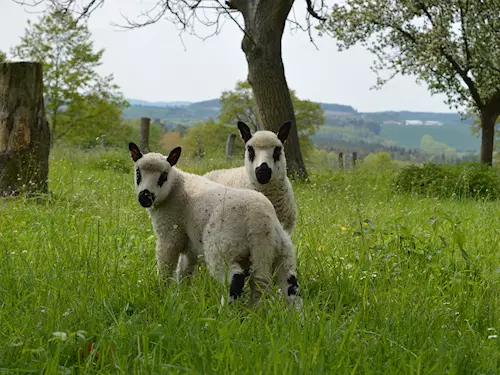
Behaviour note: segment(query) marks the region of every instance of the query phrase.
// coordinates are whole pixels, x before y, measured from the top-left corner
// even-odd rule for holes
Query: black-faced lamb
[[[276,211],[278,218],[287,232],[291,234],[295,226],[297,209],[291,184],[287,176],[285,155],[283,147],[291,128],[291,122],[287,122],[282,125],[276,134],[270,131],[264,130],[257,131],[252,135],[250,129],[245,123],[240,121],[238,127],[241,136],[245,143],[245,151],[244,166],[237,168],[216,170],[203,174],[206,178],[227,186],[250,189],[258,191],[265,195],[272,203]]]
[[[182,171],[175,167],[181,153],[181,147],[174,148],[167,157],[159,153],[150,152],[143,155],[135,143],[129,143],[130,155],[135,163],[135,187],[139,203],[147,210],[157,238],[156,257],[159,273],[164,278],[170,277],[177,268],[177,273],[182,269],[193,269],[199,251],[203,256],[211,275],[220,281],[229,284],[229,303],[242,295],[245,279],[244,270],[250,270],[250,303],[260,301],[262,293],[269,289],[273,275],[290,306],[300,307],[301,299],[298,293],[298,284],[295,269],[295,254],[290,237],[280,224],[272,204],[264,195],[255,191],[232,188],[211,181],[201,176]],[[182,253],[183,261],[179,263],[179,258]]]

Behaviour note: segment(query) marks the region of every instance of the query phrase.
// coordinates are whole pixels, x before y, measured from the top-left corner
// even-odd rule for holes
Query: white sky
[[[101,70],[103,74],[114,74],[115,80],[126,97],[151,101],[198,101],[217,98],[223,90],[233,89],[237,80],[245,80],[247,73],[247,63],[241,48],[242,31],[231,21],[227,19],[220,34],[204,41],[184,33],[181,40],[175,26],[165,20],[141,29],[122,31],[110,23],[123,23],[121,13],[131,17],[140,13],[147,1],[135,0],[105,0],[105,5],[93,14],[89,24],[96,48],[105,48]],[[444,102],[444,95],[431,96],[425,85],[417,85],[413,77],[397,77],[380,90],[369,90],[376,83],[376,75],[369,69],[374,57],[362,47],[356,47],[348,51],[338,52],[335,41],[328,36],[315,38],[319,51],[310,43],[307,34],[302,32],[291,33],[287,26],[283,40],[283,58],[289,87],[295,90],[300,98],[323,102],[351,105],[360,111],[404,110],[438,112],[451,112]],[[11,0],[0,0],[0,50],[7,52],[21,40],[28,18],[36,19],[40,14],[30,14],[31,9],[25,8]],[[297,13],[304,14],[305,0],[296,0],[294,7]]]

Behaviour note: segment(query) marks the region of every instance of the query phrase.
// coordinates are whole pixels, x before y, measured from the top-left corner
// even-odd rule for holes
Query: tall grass
[[[93,374],[483,374],[500,373],[500,344],[497,335],[500,328],[500,203],[434,199],[394,194],[390,187],[393,172],[361,170],[312,174],[310,183],[293,182],[300,215],[292,238],[298,253],[298,272],[304,303],[303,316],[288,311],[279,295],[271,296],[271,308],[261,315],[240,305],[222,306],[219,299],[228,292],[201,267],[191,282],[165,285],[158,283],[154,254],[155,240],[149,219],[134,197],[132,171],[127,169],[128,154],[79,153],[72,150],[55,150],[50,165],[50,194],[35,199],[15,198],[0,200],[0,373]],[[201,173],[213,167],[215,160],[201,166],[180,158],[179,168]],[[239,164],[235,162],[217,161],[217,167]]]

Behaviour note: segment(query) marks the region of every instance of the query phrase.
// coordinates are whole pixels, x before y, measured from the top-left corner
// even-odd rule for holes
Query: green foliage
[[[395,177],[394,186],[397,191],[404,193],[413,193],[427,197],[442,198],[456,198],[461,199],[465,198],[498,199],[500,196],[500,170],[497,168],[490,168],[482,164],[472,163],[464,163],[449,165],[429,163],[424,163],[423,166],[413,165],[405,168]]]
[[[238,81],[234,91],[224,91],[221,96],[220,101],[222,106],[219,119],[222,123],[231,124],[235,124],[239,121],[243,121],[256,130],[260,129],[258,122],[256,106],[252,90],[250,84],[246,81]],[[305,155],[311,150],[312,144],[308,140],[325,121],[325,116],[320,104],[307,100],[302,100],[297,97],[294,90],[290,90],[295,113],[296,121],[302,154]]]
[[[361,168],[365,169],[388,170],[392,169],[393,167],[392,159],[391,155],[387,152],[381,152],[375,154],[371,153],[364,158],[360,164]]]
[[[6,53],[0,50],[0,63],[7,62],[7,57]]]
[[[480,110],[497,95],[500,84],[500,71],[498,63],[500,59],[500,33],[500,2],[496,0],[436,0],[431,2],[416,0],[399,1],[387,0],[366,1],[362,0],[349,0],[341,5],[334,4],[331,19],[324,27],[336,38],[341,49],[349,48],[358,43],[365,45],[378,58],[373,67],[376,72],[392,72],[390,78],[397,74],[415,75],[418,80],[427,82],[432,93],[442,93],[447,95],[449,105],[464,109],[473,107]],[[379,76],[378,85],[382,85],[389,80]]]
[[[228,135],[232,133],[237,135],[235,142],[235,146],[233,155],[242,155],[244,151],[244,145],[235,126],[227,126],[211,119],[205,123],[200,123],[197,125],[188,129],[186,134],[182,139],[182,145],[183,149],[188,156],[202,158],[208,155],[216,157],[223,157],[225,154],[225,148]]]
[[[72,141],[87,143],[96,135],[104,134],[111,138],[112,132],[119,132],[121,111],[127,104],[113,81],[113,75],[103,77],[99,76],[95,69],[101,65],[101,60],[104,50],[94,51],[91,34],[86,24],[78,24],[70,12],[64,13],[52,7],[48,13],[38,19],[37,24],[29,21],[20,45],[12,49],[13,56],[43,63],[44,73],[44,93],[46,104],[46,109],[51,126],[51,136],[56,140],[62,138]]]
[[[438,158],[444,161],[452,162],[457,160],[458,156],[456,149],[449,147],[447,144],[435,141],[432,137],[428,135],[424,135],[421,139],[420,147],[420,151],[424,153]]]
[[[304,303],[303,316],[287,310],[281,295],[273,288],[268,308],[258,314],[238,304],[221,306],[221,297],[229,291],[210,276],[206,267],[199,267],[191,281],[160,283],[156,272],[155,235],[146,211],[138,204],[134,189],[134,174],[89,167],[90,162],[102,154],[56,149],[51,155],[50,177],[51,195],[36,200],[19,197],[1,201],[0,240],[0,356],[3,373],[84,374],[446,374],[494,374],[498,372],[500,304],[497,249],[500,242],[500,215],[500,202],[428,199],[396,194],[387,188],[392,173],[361,171],[310,173],[311,183],[292,182],[298,206],[298,222],[292,238],[297,252],[298,276]],[[202,174],[220,162],[209,155],[191,167]],[[181,156],[178,166],[183,170],[187,165]],[[126,144],[122,154],[129,158]]]
[[[130,156],[122,150],[118,150],[114,151],[109,151],[89,156],[87,159],[90,168],[96,170],[111,171],[119,173],[131,173],[133,170],[133,164],[131,163]]]

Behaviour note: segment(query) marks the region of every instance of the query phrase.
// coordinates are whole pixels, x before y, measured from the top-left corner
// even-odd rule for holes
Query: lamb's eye
[[[139,185],[141,181],[141,174],[139,168],[137,168],[136,171],[136,184]]]
[[[278,146],[279,147],[275,147],[273,154],[273,158],[275,162],[278,162],[280,158],[282,148]]]
[[[249,159],[252,163],[254,161],[255,157],[255,152],[253,147],[252,146],[248,146],[248,153]]]
[[[164,172],[160,175],[158,182],[158,185],[161,187],[167,179],[168,175],[168,174],[166,171]]]

